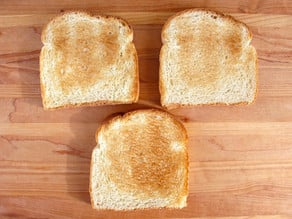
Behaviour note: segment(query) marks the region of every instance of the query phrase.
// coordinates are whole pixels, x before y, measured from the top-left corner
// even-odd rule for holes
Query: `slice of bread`
[[[133,31],[126,21],[119,18],[108,16],[92,16],[84,12],[68,12],[53,19],[44,29],[42,33],[42,41],[44,45],[41,51],[40,60],[40,74],[41,90],[44,108],[46,109],[85,105],[115,104],[132,103],[138,101],[139,86],[137,53],[133,43]]]
[[[96,209],[131,210],[135,209],[158,208],[166,207],[169,208],[180,208],[185,207],[188,193],[188,166],[187,141],[187,134],[184,126],[171,115],[163,111],[151,109],[146,110],[138,110],[114,117],[103,124],[96,133],[97,146],[93,149],[90,176],[90,191],[92,207]]]
[[[162,31],[162,41],[163,45],[160,52],[160,81],[161,105],[167,108],[174,108],[182,106],[186,106],[212,104],[227,104],[252,103],[255,99],[257,88],[257,56],[255,48],[250,45],[252,37],[251,33],[246,25],[236,20],[230,16],[216,12],[199,9],[194,9],[181,12],[170,18],[165,24]]]

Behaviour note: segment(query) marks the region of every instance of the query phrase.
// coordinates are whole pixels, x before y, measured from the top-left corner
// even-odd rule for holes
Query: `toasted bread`
[[[165,24],[162,31],[162,40],[163,44],[160,54],[160,81],[159,87],[161,95],[161,105],[169,109],[184,106],[202,105],[209,104],[227,104],[252,103],[255,99],[257,88],[257,54],[255,48],[250,44],[252,37],[251,33],[246,25],[229,16],[217,12],[199,9],[194,9],[181,12],[170,18]]]
[[[93,149],[90,176],[90,191],[92,207],[96,209],[131,210],[136,209],[159,208],[180,208],[185,207],[188,193],[188,165],[187,142],[187,134],[184,126],[171,115],[163,111],[151,109],[146,110],[138,110],[114,117],[103,124],[96,133],[97,146]]]
[[[60,108],[73,106],[88,105],[111,104],[132,103],[138,101],[139,86],[137,53],[133,41],[133,31],[126,21],[116,17],[108,16],[92,16],[84,12],[67,12],[53,19],[43,30],[41,39],[44,45],[41,51],[40,60],[40,77],[43,105],[45,109]]]

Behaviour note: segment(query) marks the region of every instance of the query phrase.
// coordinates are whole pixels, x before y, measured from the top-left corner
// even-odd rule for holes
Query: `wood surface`
[[[216,0],[202,1],[179,0],[175,1],[107,0],[70,1],[34,0],[27,1],[1,0],[0,5],[0,218],[143,218],[148,217],[197,218],[292,218],[292,1],[269,0],[263,1]],[[181,10],[195,7],[203,7],[229,13],[249,26],[253,34],[252,44],[256,47],[259,59],[259,93],[255,104],[248,106],[205,106],[170,111],[185,123],[189,136],[190,180],[188,206],[181,210],[149,210],[124,212],[104,211],[96,211],[91,209],[88,190],[90,158],[92,149],[95,145],[94,134],[98,126],[106,117],[115,112],[124,112],[138,108],[159,107],[158,77],[159,53],[161,44],[160,35],[162,26],[168,17]],[[91,12],[122,16],[133,26],[135,44],[138,51],[141,87],[139,104],[114,106],[90,107],[52,111],[44,111],[41,104],[39,81],[39,54],[41,46],[40,36],[43,24],[59,13],[71,9],[87,10]]]

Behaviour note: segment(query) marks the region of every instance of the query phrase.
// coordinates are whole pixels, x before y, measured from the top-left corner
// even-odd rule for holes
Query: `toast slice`
[[[62,108],[71,106],[90,105],[131,103],[138,101],[139,86],[137,53],[133,41],[133,32],[130,26],[122,19],[110,16],[92,16],[84,12],[67,12],[53,19],[43,30],[41,39],[44,45],[41,51],[40,60],[40,79],[43,104],[45,109]]]
[[[165,24],[162,31],[162,41],[163,45],[160,52],[160,75],[159,84],[161,96],[161,105],[169,109],[184,106],[202,105],[209,104],[227,104],[252,103],[255,99],[257,88],[257,56],[255,48],[250,45],[252,37],[251,33],[246,25],[236,20],[230,16],[216,12],[199,9],[193,9],[181,12],[170,18]]]
[[[126,210],[167,207],[168,208],[180,208],[185,207],[188,193],[188,168],[187,139],[187,134],[184,126],[171,115],[163,111],[151,109],[146,110],[138,110],[117,116],[104,123],[96,133],[97,146],[93,149],[90,176],[90,191],[92,208],[99,209]]]

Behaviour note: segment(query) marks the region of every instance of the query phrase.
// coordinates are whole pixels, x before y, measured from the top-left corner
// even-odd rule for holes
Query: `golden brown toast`
[[[250,45],[252,37],[251,33],[246,25],[229,16],[217,12],[199,9],[194,9],[181,12],[170,18],[165,24],[162,31],[162,40],[163,44],[160,54],[160,89],[162,106],[169,108],[207,104],[227,104],[252,103],[255,99],[257,88],[257,56],[255,48]]]
[[[171,115],[163,111],[157,110],[149,109],[147,110],[137,110],[113,118],[104,123],[99,129],[96,134],[97,145],[92,154],[90,185],[90,191],[93,209],[102,209],[127,210],[146,208],[159,208],[163,207],[174,208],[181,208],[185,206],[188,193],[188,166],[187,141],[187,135],[184,126]]]
[[[136,102],[138,99],[139,86],[137,53],[133,43],[133,32],[130,26],[122,19],[110,16],[92,16],[83,12],[68,12],[53,19],[44,29],[42,33],[42,41],[44,45],[41,52],[40,61],[40,74],[43,103],[45,109],[57,108],[61,108],[69,106],[128,103]]]

